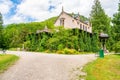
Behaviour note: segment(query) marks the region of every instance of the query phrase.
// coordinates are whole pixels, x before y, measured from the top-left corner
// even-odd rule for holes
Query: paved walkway
[[[15,65],[12,66],[6,71],[2,74],[0,74],[0,80],[72,80],[74,76],[73,75],[73,71],[74,69],[82,67],[82,66],[91,61],[97,58],[95,56],[94,54],[82,55],[62,55],[54,54],[38,53],[40,54],[33,52],[34,53],[30,52],[26,52],[14,51],[7,51],[8,52],[6,53],[13,54],[17,55],[21,57],[19,61],[17,61]]]

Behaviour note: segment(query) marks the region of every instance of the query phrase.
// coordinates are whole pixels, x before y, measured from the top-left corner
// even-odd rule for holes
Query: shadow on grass
[[[117,53],[113,54],[120,57],[120,53]]]

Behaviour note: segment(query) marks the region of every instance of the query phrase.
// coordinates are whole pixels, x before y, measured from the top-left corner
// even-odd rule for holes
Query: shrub
[[[58,46],[58,50],[63,50],[64,46],[63,44],[59,44]]]
[[[31,45],[30,41],[26,41],[25,43],[24,41],[24,46],[25,50],[29,50],[29,49]]]
[[[62,51],[64,51],[64,54],[79,54],[79,52],[74,49],[70,49],[66,48]]]
[[[52,52],[48,49],[49,50],[43,51],[46,53],[50,53]]]
[[[53,50],[57,50],[57,47],[59,43],[59,39],[57,38],[50,38],[49,40],[48,38],[47,44],[48,48],[52,51]]]
[[[118,42],[114,44],[113,49],[116,53],[119,52],[120,52],[120,41],[118,41]]]
[[[64,54],[64,51],[63,50],[59,50],[55,53],[62,54]]]

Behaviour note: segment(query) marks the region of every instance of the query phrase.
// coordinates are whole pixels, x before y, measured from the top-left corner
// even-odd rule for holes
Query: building
[[[80,20],[80,15],[78,14],[71,14],[71,15],[65,12],[63,8],[62,7],[62,11],[59,16],[57,20],[56,20],[54,25],[57,26],[64,26],[64,28],[74,29],[77,28],[87,32],[92,33],[92,27],[90,23],[89,22],[89,21],[84,22]]]

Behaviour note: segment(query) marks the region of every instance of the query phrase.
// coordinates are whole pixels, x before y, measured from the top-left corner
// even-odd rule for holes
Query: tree
[[[94,33],[92,37],[92,43],[91,41],[92,46],[92,50],[93,52],[97,52],[99,49],[99,45],[98,47],[99,43],[98,40],[99,42],[98,35],[97,33]]]
[[[106,33],[109,33],[110,27],[110,18],[108,18],[108,17],[105,13],[102,7],[101,6],[100,1],[98,0],[94,0],[94,5],[92,6],[92,10],[90,16],[90,20],[92,24],[93,32],[98,32],[96,33],[103,31]]]
[[[2,26],[3,22],[2,18],[2,14],[0,12],[0,34],[1,36],[3,27]]]
[[[2,18],[2,14],[0,12],[0,49],[2,46],[2,39],[3,35],[2,37],[3,31],[3,27],[2,26],[3,22]]]
[[[113,45],[113,49],[116,53],[120,52],[120,41],[119,41]]]
[[[3,27],[3,25],[2,14],[0,12],[0,48],[3,50],[5,50],[9,48],[9,42],[8,38],[5,34]]]
[[[118,8],[118,12],[116,12],[113,16],[113,17],[112,21],[115,35],[115,39],[116,41],[120,41],[120,29],[119,31],[120,27],[120,3],[119,1]]]

